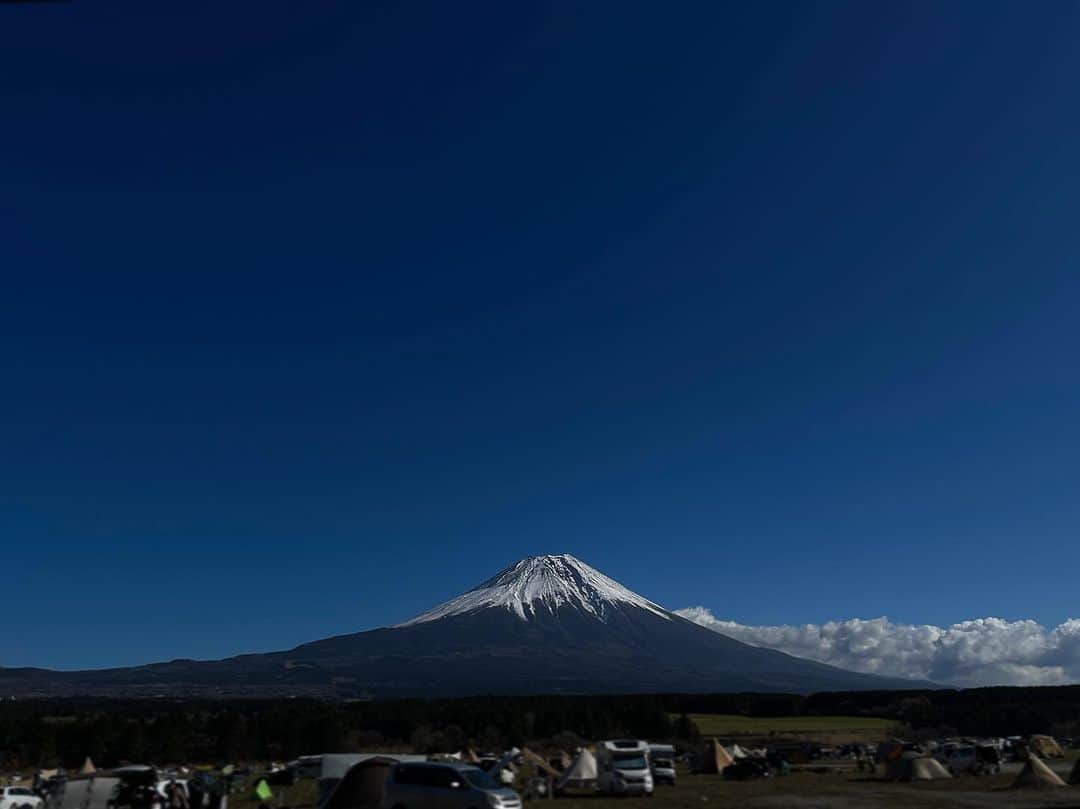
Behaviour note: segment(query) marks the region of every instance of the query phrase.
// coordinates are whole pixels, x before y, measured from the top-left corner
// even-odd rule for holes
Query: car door
[[[425,809],[424,804],[426,790],[423,784],[423,780],[427,767],[422,765],[415,765],[403,764],[394,769],[392,795],[390,803],[390,809],[401,806],[407,809]]]
[[[465,809],[459,805],[465,790],[465,782],[463,777],[454,769],[447,767],[430,767],[426,780],[428,789],[427,802],[423,809]]]

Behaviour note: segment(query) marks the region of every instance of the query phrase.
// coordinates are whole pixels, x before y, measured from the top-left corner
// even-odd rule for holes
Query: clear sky
[[[0,6],[0,380],[0,531],[7,610],[0,663],[78,667],[271,649],[407,619],[527,554],[570,552],[667,607],[707,604],[717,616],[759,625],[885,615],[896,621],[945,623],[982,614],[1055,623],[1077,613],[1080,299],[1079,11],[1075,3],[612,3],[76,2]]]

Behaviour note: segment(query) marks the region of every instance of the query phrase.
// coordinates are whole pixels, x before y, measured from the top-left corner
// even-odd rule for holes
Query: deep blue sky
[[[1080,208],[1080,13],[1074,3],[443,3],[74,3],[0,7],[0,238],[1,252],[0,520],[8,611],[0,665],[93,666],[267,649],[404,620],[530,553],[570,552],[670,608],[699,604],[744,623],[803,622],[858,616],[941,623],[988,614],[1053,623],[1077,613],[1080,287],[1077,212]]]

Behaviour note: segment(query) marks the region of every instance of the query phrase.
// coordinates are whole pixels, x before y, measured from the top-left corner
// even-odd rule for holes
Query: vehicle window
[[[500,789],[500,785],[496,783],[490,774],[478,769],[467,769],[460,772],[471,786],[479,789],[488,790]]]
[[[12,795],[29,796],[33,796],[33,792],[31,790],[24,788],[11,788],[8,790],[8,794]]]
[[[639,770],[646,769],[648,765],[644,756],[640,755],[634,756],[619,756],[614,759],[614,764],[617,769],[624,770]]]
[[[460,782],[460,779],[455,771],[447,768],[437,767],[425,768],[424,777],[424,784],[430,787],[444,789],[450,789],[453,782]]]

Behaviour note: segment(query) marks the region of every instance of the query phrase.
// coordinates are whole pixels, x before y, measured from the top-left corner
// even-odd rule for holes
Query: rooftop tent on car
[[[389,767],[401,762],[421,762],[426,760],[426,756],[371,753],[363,754],[329,754],[321,756],[321,766],[318,781],[318,791],[317,806],[323,809],[333,806],[337,809],[352,809],[369,806],[372,793],[377,788],[381,799],[381,782],[375,786],[372,782],[380,778],[384,781]]]
[[[323,804],[321,809],[378,809],[382,802],[385,784],[390,768],[399,762],[399,757],[375,755],[352,766],[341,779]]]

